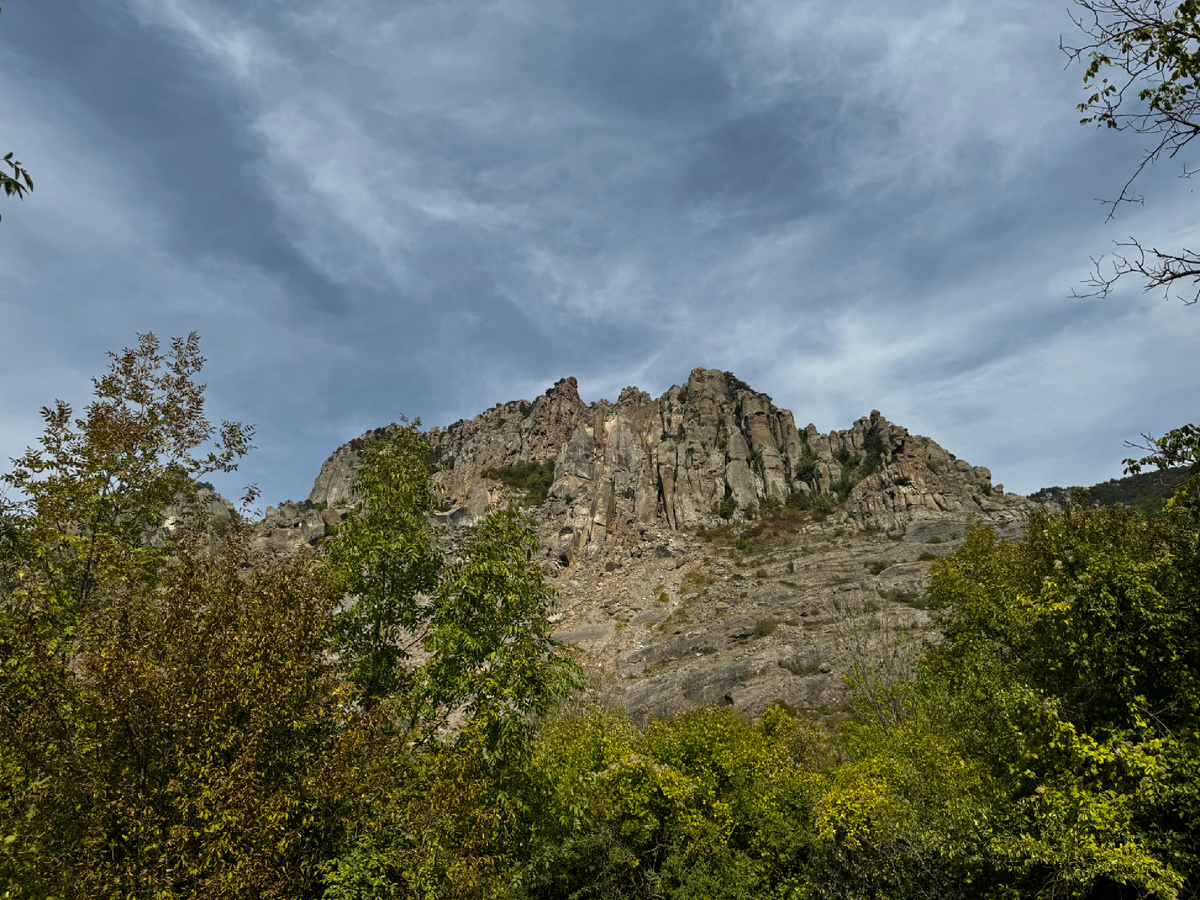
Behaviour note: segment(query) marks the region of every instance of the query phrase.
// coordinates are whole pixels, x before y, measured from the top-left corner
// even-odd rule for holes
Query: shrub
[[[481,473],[483,477],[499,481],[506,486],[527,492],[518,505],[525,507],[540,505],[545,502],[554,479],[555,459],[544,461],[527,460],[496,468],[486,469]]]
[[[714,503],[711,509],[712,514],[727,520],[731,518],[737,509],[736,503],[732,497],[726,497],[725,499]]]
[[[753,633],[754,637],[759,638],[765,637],[775,633],[779,626],[779,622],[775,620],[761,620],[756,623]]]

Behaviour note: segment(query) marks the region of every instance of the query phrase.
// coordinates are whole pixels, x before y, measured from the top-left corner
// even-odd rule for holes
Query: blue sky
[[[1081,71],[1066,66],[1057,41],[1072,31],[1065,4],[812,0],[407,2],[276,0],[6,0],[0,20],[0,151],[17,150],[37,185],[25,202],[0,199],[0,456],[15,456],[41,432],[37,408],[59,397],[81,406],[108,350],[134,344],[137,332],[202,335],[211,416],[256,423],[258,448],[222,489],[258,482],[265,504],[306,496],[322,461],[340,442],[405,414],[441,426],[509,399],[531,399],[559,378],[575,374],[585,400],[612,398],[631,383],[657,396],[698,365],[730,370],[822,430],[842,428],[874,409],[993,473],[1011,491],[1117,477],[1126,440],[1195,420],[1200,384],[1200,311],[1127,286],[1105,301],[1070,296],[1098,255],[1129,233],[1169,247],[1200,243],[1191,184],[1177,179],[1185,159],[1160,163],[1140,185],[1148,200],[1108,222],[1096,198],[1115,195],[1139,158],[1141,139],[1078,126]]]

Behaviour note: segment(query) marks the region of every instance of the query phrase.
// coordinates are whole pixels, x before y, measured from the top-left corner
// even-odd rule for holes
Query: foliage
[[[730,520],[737,510],[736,500],[731,496],[714,502],[711,509],[712,514],[726,520]]]
[[[27,171],[19,161],[15,159],[13,152],[7,152],[1,160],[11,173],[4,171],[4,167],[0,167],[0,185],[7,196],[16,196],[22,200],[26,192],[33,191],[33,182]]]
[[[231,471],[250,448],[252,429],[232,421],[215,428],[204,416],[204,386],[194,380],[204,364],[195,332],[186,339],[175,338],[164,355],[154,334],[140,334],[138,347],[111,354],[112,362],[106,376],[92,381],[97,399],[87,406],[86,418],[72,420],[72,408],[62,401],[40,410],[46,427],[39,448],[28,448],[3,480],[24,495],[19,522],[27,541],[38,550],[31,564],[56,603],[78,608],[107,585],[123,577],[129,567],[159,565],[162,554],[143,544],[143,533],[159,524],[163,509],[172,502],[196,500],[196,479],[213,471]]]
[[[818,460],[805,441],[801,455],[793,471],[793,479],[800,482],[814,489]]]
[[[1014,886],[1046,884],[1069,896],[1110,896],[1123,888],[1139,896],[1188,896],[1200,879],[1200,804],[1200,771],[1195,764],[1200,720],[1200,655],[1194,639],[1200,616],[1195,587],[1200,581],[1200,548],[1195,523],[1181,517],[1152,521],[1124,508],[1071,508],[1061,516],[1035,515],[1020,545],[996,540],[988,531],[971,531],[963,548],[934,567],[929,593],[948,607],[945,645],[929,654],[922,670],[927,693],[956,735],[963,752],[987,766],[1012,817],[989,842],[989,852]]]
[[[93,382],[97,398],[76,421],[65,403],[42,411],[47,427],[40,446],[17,459],[5,480],[25,497],[4,519],[6,581],[0,604],[0,835],[0,872],[22,896],[295,896],[312,881],[322,820],[310,775],[318,770],[339,695],[328,664],[330,595],[321,589],[309,559],[265,567],[245,577],[247,531],[236,519],[214,551],[205,515],[185,517],[175,538],[156,548],[144,540],[167,504],[196,498],[198,474],[232,468],[248,447],[250,429],[226,422],[214,448],[200,449],[218,432],[203,416],[203,387],[193,380],[203,363],[194,334],[161,354],[154,335],[142,335],[138,347],[114,356],[108,375]]]
[[[1181,511],[1190,509],[1194,515],[1200,508],[1200,426],[1189,424],[1172,430],[1157,440],[1145,435],[1146,445],[1142,447],[1150,454],[1139,459],[1125,459],[1126,471],[1135,475],[1147,466],[1153,466],[1162,471],[1170,471],[1175,467],[1186,469],[1186,480],[1177,486],[1174,494],[1167,504],[1170,509]]]
[[[554,469],[555,461],[551,459],[546,461],[527,460],[496,468],[488,468],[481,473],[483,477],[497,480],[509,487],[526,492],[520,503],[523,507],[538,506],[545,502],[554,480]]]
[[[732,396],[743,391],[755,393],[751,387],[745,382],[739,379],[731,372],[725,371],[723,374],[727,391]]]
[[[1192,0],[1074,0],[1080,14],[1074,19],[1084,39],[1078,47],[1059,44],[1070,59],[1086,63],[1084,82],[1089,95],[1080,105],[1081,123],[1153,136],[1152,142],[1111,207],[1110,217],[1120,202],[1141,202],[1132,186],[1147,166],[1165,156],[1172,159],[1200,133],[1200,52],[1198,48],[1200,3]],[[1098,259],[1089,284],[1097,295],[1106,296],[1123,277],[1132,275],[1143,281],[1145,291],[1160,288],[1190,304],[1200,299],[1200,257],[1193,250],[1165,251],[1146,247],[1133,238],[1117,244],[1119,249],[1107,271]]]
[[[1180,465],[1153,472],[1145,472],[1099,483],[1086,488],[1087,502],[1105,506],[1119,503],[1136,508],[1148,515],[1161,511],[1176,489],[1186,480],[1188,470]],[[1030,495],[1030,499],[1039,502],[1052,501],[1062,505],[1068,502],[1074,492],[1082,488],[1045,487]]]
[[[444,564],[443,549],[430,516],[439,508],[439,487],[429,479],[426,464],[428,447],[418,421],[392,427],[385,438],[368,441],[362,445],[363,459],[354,487],[355,509],[327,543],[325,573],[337,590],[353,596],[355,601],[337,617],[339,640],[350,681],[357,687],[357,699],[369,709],[386,697],[411,690],[411,672],[403,665],[420,641],[434,609],[426,599],[436,593]]]
[[[336,687],[327,662],[329,597],[318,589],[309,560],[280,564],[241,577],[245,533],[239,530],[216,556],[181,547],[159,583],[133,582],[107,592],[75,629],[70,654],[62,652],[61,635],[35,592],[18,591],[6,601],[1,626],[7,663],[0,678],[0,727],[3,733],[3,804],[0,814],[24,888],[35,896],[291,897],[312,881],[319,826],[312,776],[321,769],[325,738],[334,722]]]
[[[0,160],[11,171],[11,175],[0,167],[0,185],[7,196],[17,196],[18,199],[22,199],[26,193],[33,190],[33,182],[31,177],[20,161],[14,158],[14,152],[8,152]]]
[[[536,770],[544,775],[542,807],[530,852],[509,889],[513,898],[608,897],[720,898],[793,896],[801,881],[804,861],[811,842],[811,782],[796,757],[805,747],[803,728],[782,710],[773,710],[755,727],[730,708],[697,710],[668,721],[652,722],[643,735],[620,713],[599,708],[563,718],[543,729],[535,750]]]

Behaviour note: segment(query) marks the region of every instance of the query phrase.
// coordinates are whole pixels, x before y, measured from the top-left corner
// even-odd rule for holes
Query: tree
[[[94,381],[96,399],[77,420],[64,402],[42,410],[47,427],[38,447],[28,449],[4,478],[23,498],[0,519],[0,751],[0,884],[14,897],[291,897],[312,891],[324,829],[332,827],[318,783],[340,715],[340,688],[329,658],[334,600],[310,558],[264,566],[248,575],[248,530],[238,519],[218,543],[197,508],[164,547],[146,540],[167,505],[197,498],[196,478],[213,470],[230,471],[249,446],[250,429],[235,422],[215,427],[204,416],[204,387],[195,380],[203,365],[196,336],[173,340],[165,354],[149,333],[135,347],[113,355],[109,373]]]
[[[338,682],[328,657],[334,597],[325,590],[311,559],[263,564],[246,577],[248,531],[237,522],[215,555],[204,543],[180,547],[158,578],[108,586],[71,632],[69,656],[55,651],[66,635],[37,618],[27,619],[21,593],[0,612],[0,640],[6,661],[0,679],[0,866],[21,889],[15,896],[74,898],[242,898],[311,896],[323,850],[338,833],[338,810],[322,787],[325,771],[336,759],[341,722]]]
[[[434,610],[430,600],[437,591],[445,560],[438,534],[430,519],[440,505],[440,486],[429,479],[426,461],[430,447],[419,429],[420,422],[395,424],[386,439],[369,441],[363,447],[363,460],[353,488],[357,506],[326,547],[326,574],[353,600],[337,619],[349,679],[357,687],[359,703],[369,710],[385,698],[410,691],[412,674],[406,663],[424,638]]]
[[[361,760],[345,768],[365,773],[352,790],[371,798],[358,806],[341,849],[330,862],[325,876],[330,898],[484,896],[494,884],[527,804],[527,768],[534,723],[576,680],[576,669],[553,640],[547,613],[555,595],[535,554],[538,544],[533,522],[514,508],[493,511],[467,536],[456,559],[448,559],[431,515],[440,507],[440,487],[428,477],[429,445],[416,420],[391,426],[382,437],[363,444],[363,460],[354,488],[356,508],[325,545],[325,578],[345,600],[336,618],[340,660],[353,700],[350,717],[374,735]]]
[[[1200,651],[1194,637],[1200,625],[1200,546],[1195,519],[1171,515],[1152,520],[1121,506],[1095,509],[1080,503],[1057,515],[1035,514],[1020,544],[997,540],[989,530],[971,530],[962,549],[934,566],[928,592],[947,608],[944,644],[928,653],[921,670],[926,708],[943,720],[943,731],[965,757],[982,762],[998,795],[988,852],[1007,883],[1034,891],[1048,885],[1047,895],[1090,897],[1191,897],[1200,883]]]
[[[112,360],[107,375],[92,380],[95,397],[83,418],[73,418],[72,406],[60,400],[40,411],[46,427],[38,448],[28,448],[2,480],[23,494],[18,523],[37,555],[30,562],[46,601],[80,612],[106,583],[128,577],[136,568],[161,564],[164,555],[142,539],[147,530],[157,526],[166,505],[196,500],[198,479],[214,471],[231,472],[250,447],[254,429],[232,421],[215,426],[204,416],[204,385],[195,381],[204,364],[197,334],[173,339],[165,354],[153,333],[139,335],[138,347],[108,354]]]
[[[1148,451],[1148,455],[1138,459],[1128,459],[1124,460],[1127,473],[1139,474],[1145,466],[1153,466],[1161,471],[1176,466],[1188,466],[1186,481],[1176,487],[1174,496],[1168,500],[1168,507],[1180,511],[1189,510],[1195,515],[1200,514],[1200,426],[1189,424],[1172,430],[1158,439],[1144,434],[1145,444],[1131,446]]]
[[[1200,0],[1073,0],[1080,11],[1073,19],[1086,40],[1078,45],[1059,44],[1070,59],[1086,63],[1084,79],[1089,96],[1077,106],[1084,115],[1080,123],[1154,136],[1152,143],[1110,207],[1110,219],[1122,202],[1142,202],[1133,185],[1146,168],[1163,157],[1175,158],[1200,132]],[[1094,260],[1094,273],[1088,281],[1094,295],[1107,296],[1120,280],[1131,275],[1144,282],[1145,292],[1161,288],[1167,297],[1174,296],[1191,305],[1200,300],[1200,252],[1194,249],[1164,250],[1146,246],[1133,237],[1117,244],[1119,249],[1106,267],[1102,258]]]

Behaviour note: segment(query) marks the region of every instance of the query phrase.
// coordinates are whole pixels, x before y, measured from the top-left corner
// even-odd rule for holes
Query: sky
[[[82,408],[111,351],[136,344],[138,334],[201,335],[210,417],[254,423],[256,450],[217,487],[231,497],[253,481],[265,504],[306,497],[322,462],[343,441],[404,416],[443,426],[508,400],[531,399],[570,374],[588,403],[635,385],[657,397],[697,367],[727,369],[822,431],[844,428],[873,409],[980,466],[1012,492],[1118,478],[1129,441],[1196,420],[1200,381],[1200,310],[1126,284],[1105,300],[1074,298],[1096,257],[1129,235],[1171,247],[1200,244],[1193,185],[1178,176],[1191,157],[1160,162],[1138,184],[1147,201],[1108,218],[1099,198],[1114,197],[1138,162],[1146,139],[1078,125],[1083,73],[1058,48],[1075,35],[1068,4],[1028,0],[685,0],[478,0],[256,0],[5,0],[0,17],[0,153],[14,150],[36,181],[24,202],[0,196],[0,458],[17,456],[41,434],[40,408],[60,398]]]

